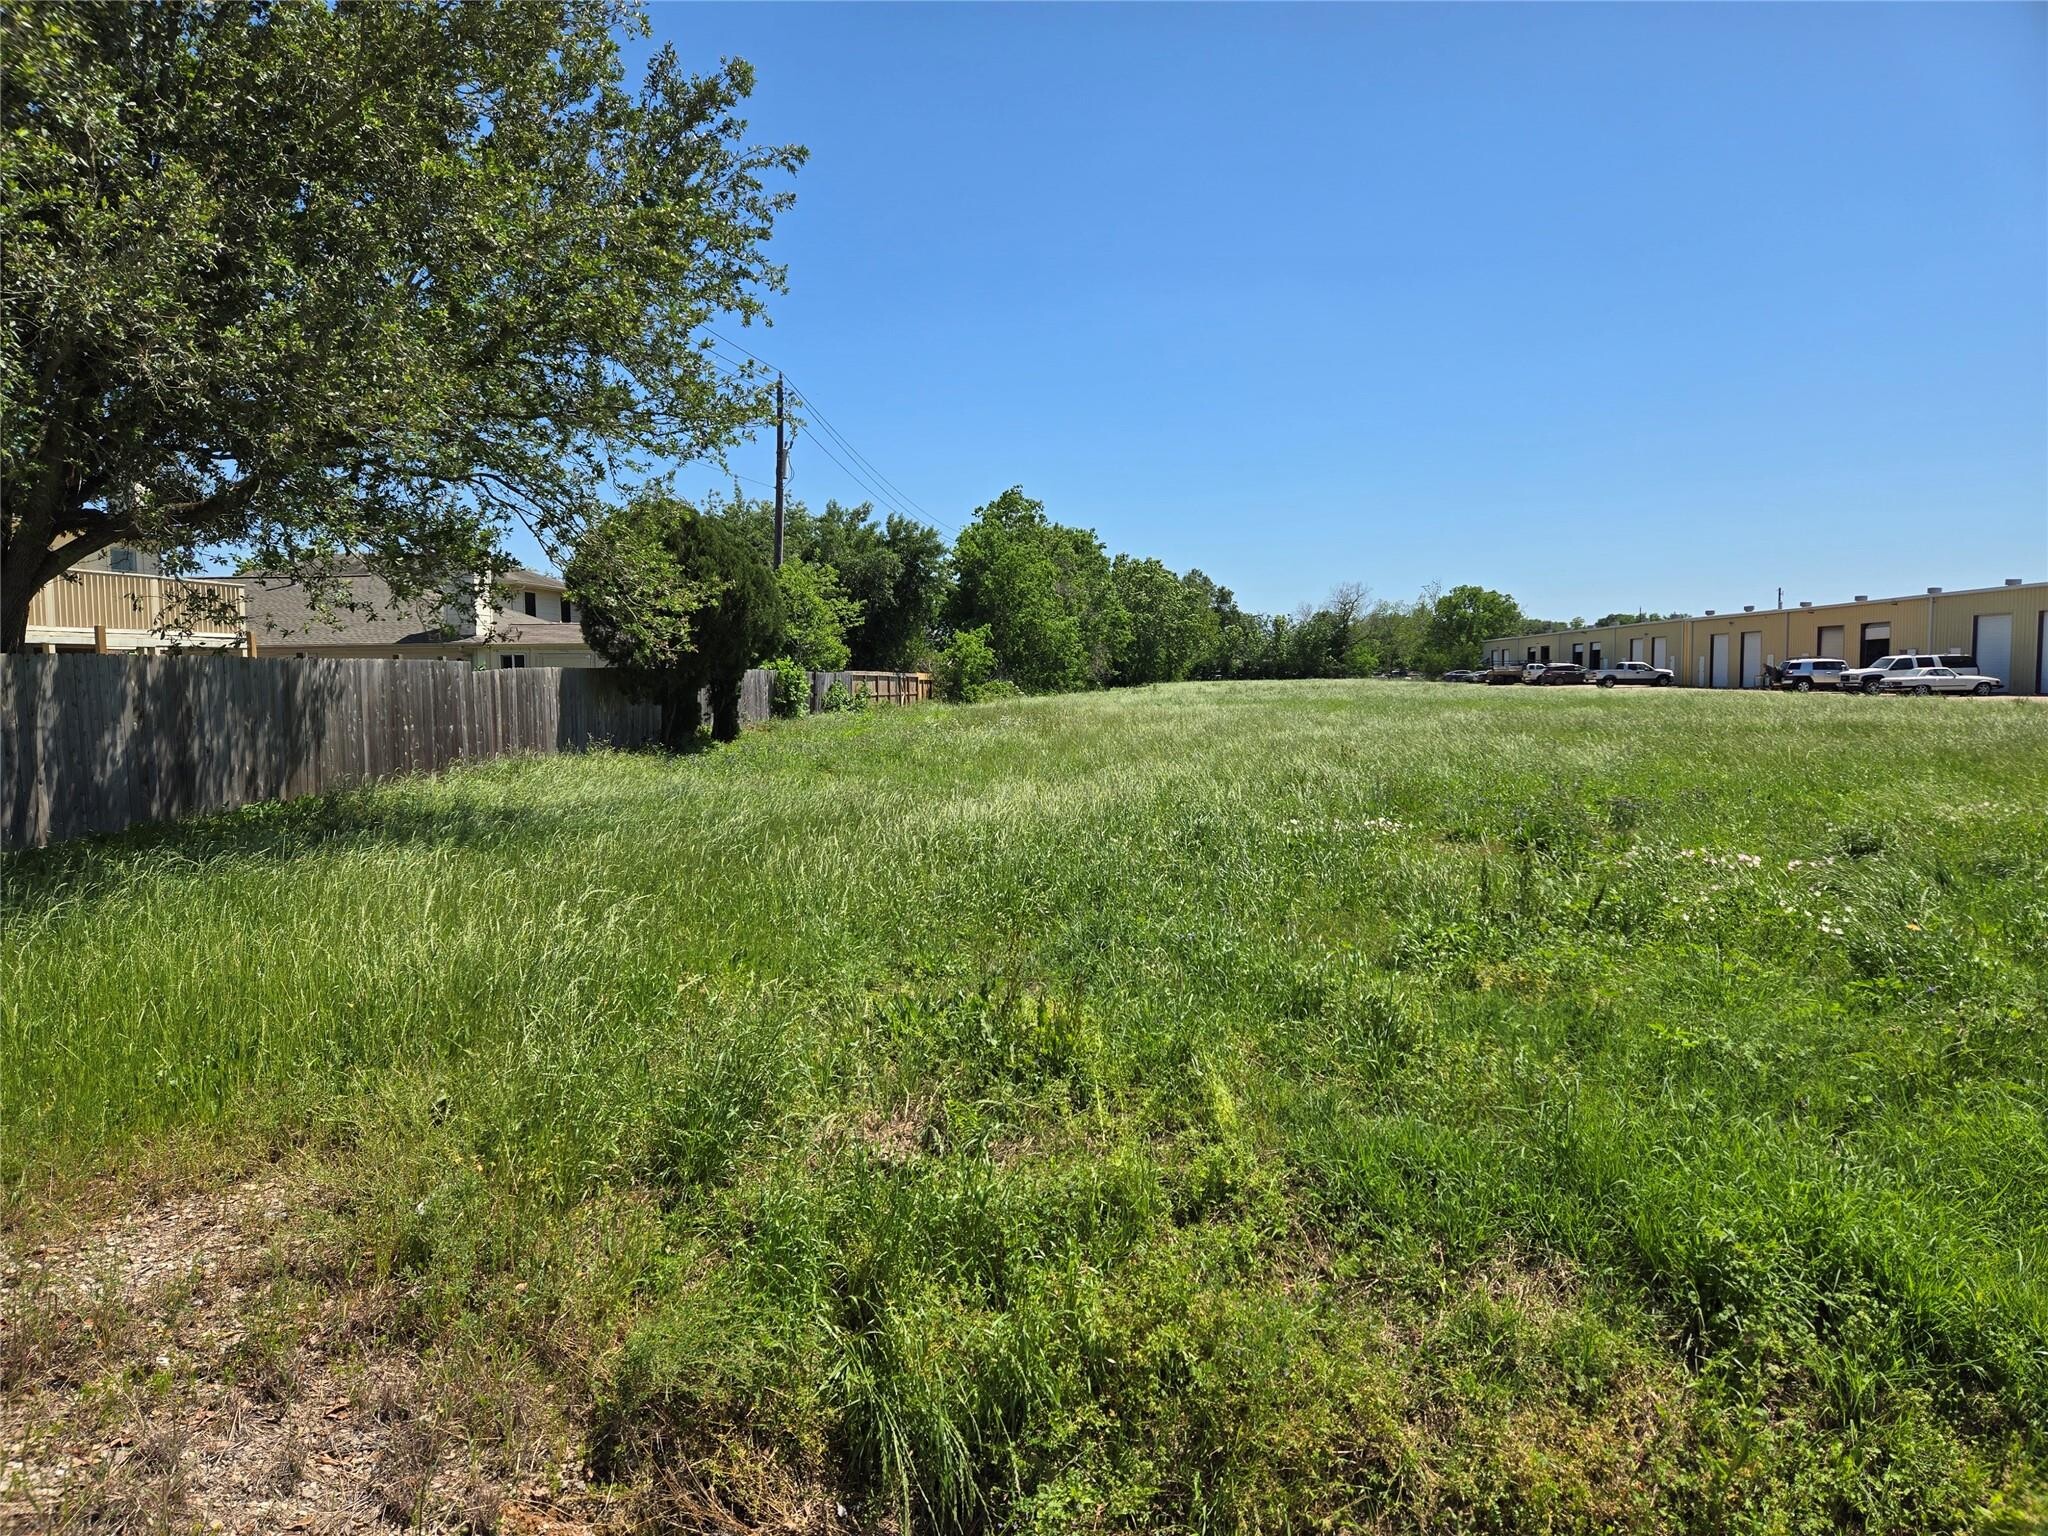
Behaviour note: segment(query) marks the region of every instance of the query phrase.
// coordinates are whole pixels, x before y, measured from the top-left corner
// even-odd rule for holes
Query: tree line
[[[798,502],[785,512],[785,563],[773,568],[773,504],[736,493],[695,506],[662,492],[645,495],[596,522],[566,566],[567,582],[592,646],[661,697],[678,739],[699,729],[698,690],[711,690],[714,736],[736,734],[739,678],[753,664],[809,669],[933,670],[945,697],[972,702],[1011,692],[1047,693],[1200,679],[1358,677],[1399,670],[1437,672],[1477,662],[1485,638],[1526,626],[1512,597],[1472,585],[1430,590],[1411,601],[1374,600],[1355,582],[1337,586],[1323,603],[1280,616],[1246,611],[1227,588],[1196,568],[1179,574],[1155,558],[1111,553],[1092,530],[1056,523],[1041,503],[1014,486],[976,510],[949,549],[936,529],[907,518],[831,501],[817,514]]]

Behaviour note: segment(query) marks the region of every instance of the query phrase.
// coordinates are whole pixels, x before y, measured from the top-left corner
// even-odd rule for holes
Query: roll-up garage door
[[[2005,691],[2015,691],[2011,671],[2012,647],[2012,614],[1987,614],[1975,616],[1973,627],[1973,651],[1978,671],[2001,679]]]

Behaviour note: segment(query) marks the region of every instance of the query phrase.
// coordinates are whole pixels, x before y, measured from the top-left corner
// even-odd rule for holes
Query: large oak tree
[[[177,571],[210,546],[239,545],[250,563],[313,580],[342,560],[369,565],[407,596],[497,568],[500,534],[522,520],[551,548],[571,541],[602,493],[628,490],[668,461],[718,452],[766,410],[759,379],[720,372],[691,334],[716,316],[752,318],[783,279],[765,248],[802,149],[748,147],[738,109],[753,81],[744,61],[693,76],[664,47],[630,88],[619,39],[645,24],[628,0],[402,3],[247,0],[139,5],[20,0],[0,11],[0,244],[6,325],[0,340],[1,648],[19,649],[32,594],[87,556],[118,543],[159,549]]]

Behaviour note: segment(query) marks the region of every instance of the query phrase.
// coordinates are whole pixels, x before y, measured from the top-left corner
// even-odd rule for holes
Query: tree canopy
[[[687,745],[701,725],[700,691],[709,688],[715,739],[729,742],[739,734],[739,690],[747,668],[775,653],[783,637],[784,605],[776,574],[740,526],[660,493],[646,493],[600,519],[586,532],[565,573],[568,592],[581,610],[584,636],[594,650],[662,705],[664,741],[673,748]]]
[[[850,665],[861,669],[908,670],[929,659],[938,645],[937,630],[951,580],[945,541],[936,529],[893,512],[878,524],[872,503],[849,506],[828,499],[822,513],[813,514],[802,501],[791,500],[785,507],[785,555],[832,572],[842,593],[859,610],[844,629]],[[740,522],[765,553],[773,549],[773,502],[744,496],[735,488],[732,496],[707,503],[707,507]]]
[[[363,562],[405,596],[495,571],[500,534],[522,521],[551,549],[572,542],[602,486],[633,488],[656,462],[717,453],[766,411],[763,380],[721,373],[691,337],[709,317],[753,317],[784,279],[765,248],[802,149],[749,147],[738,111],[754,81],[743,60],[694,76],[664,47],[628,88],[619,37],[645,25],[628,0],[544,0],[520,5],[110,4],[25,0],[0,10],[0,283],[8,318],[0,343],[0,647],[20,647],[29,596],[83,558],[120,542],[161,550],[170,570],[191,569],[202,548],[240,544],[266,569],[312,579],[341,557]]]
[[[860,619],[861,605],[846,595],[834,567],[790,555],[775,573],[784,606],[784,655],[807,670],[836,671],[847,668],[851,657],[846,633]]]
[[[1107,685],[1130,639],[1130,618],[1117,591],[1109,557],[1093,531],[1063,526],[1049,520],[1042,505],[1014,486],[980,509],[956,539],[953,562],[956,582],[947,613],[955,630],[987,626],[1004,675],[1026,689],[1052,692]]]

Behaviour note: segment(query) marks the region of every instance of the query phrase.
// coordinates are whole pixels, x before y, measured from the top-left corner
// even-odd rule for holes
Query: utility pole
[[[784,560],[785,497],[785,482],[787,471],[787,450],[785,438],[785,419],[784,386],[782,376],[778,374],[776,389],[776,450],[774,500],[773,564],[778,570]]]

